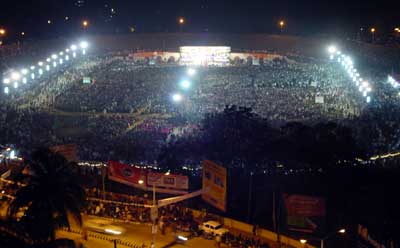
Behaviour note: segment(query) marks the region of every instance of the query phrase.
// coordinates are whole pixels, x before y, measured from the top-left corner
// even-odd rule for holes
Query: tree
[[[72,164],[67,161],[62,155],[52,152],[48,149],[41,148],[33,152],[31,156],[31,160],[27,163],[27,170],[24,171],[27,178],[27,184],[17,191],[15,200],[11,203],[8,214],[10,218],[15,218],[20,211],[25,208],[25,215],[21,218],[20,222],[24,232],[35,244],[42,244],[55,240],[55,232],[57,228],[64,227],[69,227],[69,218],[75,219],[80,226],[82,222],[80,211],[83,206],[85,199],[85,194],[83,189],[78,182],[75,174],[72,169]]]

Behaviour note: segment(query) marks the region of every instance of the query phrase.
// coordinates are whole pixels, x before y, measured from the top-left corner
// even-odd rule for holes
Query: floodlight
[[[4,78],[3,81],[4,84],[9,84],[10,83],[10,79],[8,78]]]
[[[31,66],[30,69],[33,70],[35,69],[35,66]]]
[[[196,70],[192,68],[190,68],[187,70],[187,74],[190,76],[192,76],[196,74]]]
[[[362,92],[363,90],[363,86],[361,84],[359,87],[359,91]]]
[[[333,60],[334,59],[334,55],[330,55],[330,60]]]
[[[38,64],[39,66],[43,66],[43,62],[39,61]]]
[[[43,70],[41,69],[39,69],[38,73],[39,71],[39,75],[42,75],[43,74]]]
[[[63,64],[63,59],[59,59],[59,63],[62,64]]]
[[[367,91],[363,91],[363,96],[366,97],[367,95]]]
[[[54,54],[50,57],[54,60],[57,59],[58,56],[55,54]]]
[[[74,43],[73,45],[70,46],[72,47],[70,47],[72,51],[74,51],[78,48],[77,47]]]
[[[59,54],[60,56],[64,55],[64,52],[60,52]]]
[[[54,61],[53,63],[53,67],[56,67],[57,66],[57,62]]]
[[[67,61],[69,61],[69,56],[67,54],[65,57],[66,62]]]
[[[67,48],[65,51],[67,53],[71,52],[69,51],[71,50]]]
[[[185,89],[189,89],[191,85],[191,83],[187,80],[183,80],[181,83],[181,87]]]
[[[27,78],[24,77],[22,80],[23,84],[26,84],[27,82]]]
[[[181,94],[177,93],[173,95],[172,98],[174,102],[178,102],[182,101],[183,98]]]
[[[33,73],[31,73],[31,78],[32,80],[35,79],[35,74]]]
[[[46,70],[49,71],[50,70],[50,66],[48,65],[46,65]]]
[[[13,86],[14,88],[18,88],[18,82],[14,82]]]
[[[85,55],[86,54],[86,50],[82,50],[82,54]]]
[[[51,62],[51,59],[49,58],[46,59],[47,62]]]
[[[13,149],[10,153],[9,159],[10,158],[11,159],[15,159],[15,152]]]
[[[25,75],[28,73],[28,70],[26,69],[22,69],[21,72],[24,76]]]
[[[328,52],[331,54],[335,53],[337,50],[336,46],[332,46],[334,45],[328,47]]]
[[[369,97],[368,95],[366,99],[367,103],[370,103],[371,99],[370,95]]]
[[[13,80],[19,80],[20,78],[20,74],[16,72],[12,72],[11,77]]]
[[[82,49],[86,49],[88,47],[88,43],[86,41],[82,41],[81,43],[80,41],[80,48]]]
[[[4,87],[4,92],[5,94],[9,94],[9,88],[8,87]]]
[[[76,56],[76,52],[73,52],[73,58],[77,57]]]
[[[186,241],[188,240],[188,238],[180,235],[178,237],[179,240]]]

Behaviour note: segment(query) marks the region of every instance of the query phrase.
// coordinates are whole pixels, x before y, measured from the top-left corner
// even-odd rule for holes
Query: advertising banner
[[[227,169],[209,160],[205,160],[202,164],[202,188],[203,190],[202,199],[208,203],[222,211],[226,211],[227,188]]]
[[[311,233],[320,232],[317,230],[321,229],[324,222],[324,218],[326,213],[326,206],[325,199],[323,198],[306,196],[302,195],[289,195],[284,193],[283,198],[287,213],[287,225],[289,230],[296,231]]]
[[[142,173],[142,169],[138,168],[125,164],[120,163],[115,161],[109,161],[107,170],[108,174],[108,178],[113,181],[114,181],[131,186],[135,186],[139,185],[139,180],[144,180],[145,176],[145,173]]]
[[[152,187],[154,183],[156,187],[160,187],[173,189],[188,190],[189,186],[189,180],[187,176],[184,176],[172,174],[166,175],[163,173],[159,173],[149,172],[147,176],[147,185]]]

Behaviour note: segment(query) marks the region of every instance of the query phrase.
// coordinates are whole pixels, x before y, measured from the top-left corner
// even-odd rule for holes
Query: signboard
[[[139,185],[139,180],[143,180],[146,174],[142,173],[142,169],[138,168],[125,164],[120,163],[115,161],[109,161],[107,170],[108,174],[108,178],[113,181],[114,181],[131,186],[135,186]]]
[[[83,84],[91,84],[91,78],[89,77],[83,77],[83,81],[82,79]]]
[[[209,160],[205,160],[202,164],[202,187],[204,191],[202,195],[202,199],[208,203],[222,211],[226,211],[227,185],[227,169]]]
[[[224,66],[229,65],[229,60],[231,48],[226,46],[184,46],[180,48],[180,64],[183,65],[206,66],[210,65],[219,66]]]
[[[67,161],[72,162],[76,162],[78,161],[77,150],[77,145],[75,144],[64,144],[66,145],[61,145],[50,147],[49,149],[53,152],[61,154]]]
[[[149,172],[147,176],[147,185],[152,186],[153,186],[154,183],[156,187],[161,187],[175,189],[184,190],[188,190],[189,186],[189,181],[187,176],[184,176],[172,174],[166,175],[162,173],[159,173]]]
[[[325,199],[321,198],[301,195],[293,195],[283,194],[283,198],[287,212],[287,221],[288,229],[293,231],[297,231],[311,233],[317,232],[318,230],[322,228],[323,221],[326,213],[326,208]]]

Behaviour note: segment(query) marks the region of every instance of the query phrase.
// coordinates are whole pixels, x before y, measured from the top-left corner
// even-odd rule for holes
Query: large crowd
[[[328,121],[348,122],[354,121],[362,123],[368,116],[372,105],[376,109],[385,109],[388,102],[397,105],[398,98],[384,82],[384,74],[374,69],[368,76],[374,83],[374,100],[369,106],[340,66],[327,60],[310,59],[291,55],[264,61],[259,65],[243,62],[232,61],[232,66],[222,67],[199,67],[195,76],[191,78],[192,87],[183,93],[185,100],[177,104],[170,99],[173,92],[182,91],[178,84],[186,77],[186,67],[180,66],[174,61],[160,61],[153,65],[134,60],[128,52],[120,53],[109,52],[103,55],[90,55],[64,67],[57,68],[57,72],[46,75],[27,86],[19,88],[17,93],[2,98],[0,121],[0,144],[15,144],[23,150],[29,150],[32,146],[74,143],[79,145],[79,157],[84,160],[104,161],[113,157],[122,158],[129,161],[142,161],[154,163],[160,150],[172,137],[192,135],[200,128],[201,120],[206,113],[221,111],[228,105],[251,107],[254,112],[278,125],[286,122],[297,121],[312,123]],[[383,118],[384,125],[375,124],[376,133],[382,133],[375,141],[374,152],[386,152],[400,147],[398,132],[381,130],[394,125],[392,117],[387,120]],[[90,78],[90,83],[83,83],[84,76]],[[388,142],[388,138],[394,139]]]

